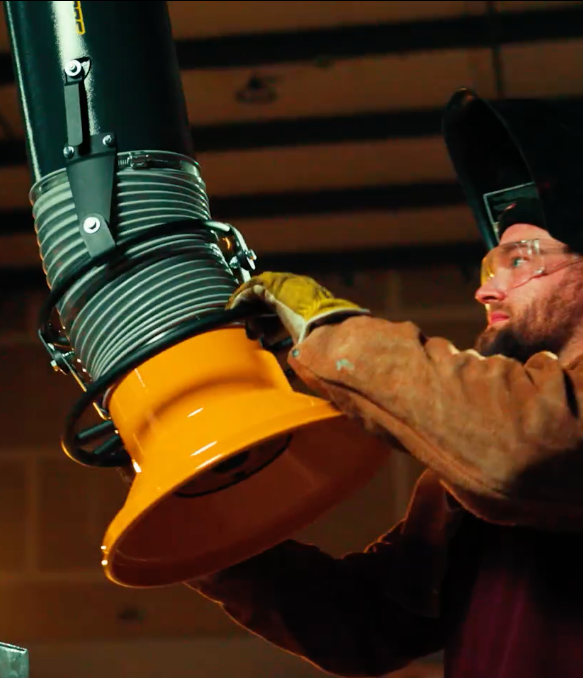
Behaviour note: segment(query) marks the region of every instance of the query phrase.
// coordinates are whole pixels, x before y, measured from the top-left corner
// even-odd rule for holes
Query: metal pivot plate
[[[4,643],[0,643],[0,678],[29,678],[29,657],[26,649]]]
[[[95,258],[114,250],[117,245],[109,227],[110,225],[116,169],[116,141],[113,133],[103,133],[89,136],[88,118],[86,97],[83,93],[85,76],[90,64],[87,60],[84,67],[82,60],[72,60],[67,65],[64,72],[65,76],[64,94],[67,129],[67,142],[63,149],[67,173],[83,240],[90,256]]]

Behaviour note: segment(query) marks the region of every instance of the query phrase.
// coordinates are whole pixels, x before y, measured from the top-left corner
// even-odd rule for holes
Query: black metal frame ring
[[[186,321],[155,342],[149,344],[114,367],[106,374],[87,386],[86,390],[73,407],[65,421],[65,429],[61,439],[62,448],[71,459],[83,465],[93,467],[125,467],[131,460],[112,421],[108,420],[77,434],[77,424],[89,407],[102,397],[108,389],[134,369],[163,351],[185,340],[201,333],[220,328],[232,323],[244,321],[264,313],[255,305],[242,305],[235,309],[221,311],[196,320]],[[193,233],[193,225],[207,227],[207,220],[178,220],[150,228],[146,232],[133,237],[118,245],[114,253],[95,258],[81,264],[65,279],[52,288],[40,310],[38,319],[40,339],[48,350],[50,344],[58,346],[69,342],[53,331],[50,321],[56,306],[74,284],[98,266],[105,265],[127,264],[127,261],[118,259],[132,247],[151,239],[155,234]],[[152,258],[155,253],[147,252],[130,261],[132,268]],[[87,451],[82,445],[102,438],[109,434],[109,438],[93,450]],[[103,270],[104,277],[111,272],[111,267]],[[172,249],[170,244],[162,250]]]

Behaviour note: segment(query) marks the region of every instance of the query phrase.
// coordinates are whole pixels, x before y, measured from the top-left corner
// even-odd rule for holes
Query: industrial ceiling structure
[[[235,224],[258,254],[261,267],[281,267],[298,271],[332,265],[400,265],[410,259],[478,255],[481,251],[477,230],[456,181],[440,135],[441,112],[456,87],[469,86],[485,97],[530,97],[556,99],[573,120],[583,122],[583,2],[447,0],[331,1],[221,1],[168,2],[195,144],[214,218]],[[6,29],[0,22],[0,275],[16,276],[21,283],[39,284],[43,279],[28,198],[30,183]]]

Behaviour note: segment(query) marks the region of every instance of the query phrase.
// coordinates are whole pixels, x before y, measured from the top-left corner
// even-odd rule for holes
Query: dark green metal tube
[[[179,70],[166,3],[155,1],[118,1],[56,2],[19,0],[4,2],[17,84],[25,129],[28,156],[34,182],[65,165],[63,149],[67,142],[65,103],[63,93],[65,67],[71,60],[89,59],[90,69],[84,83],[87,99],[87,123],[89,135],[114,132],[119,152],[137,150],[164,150],[192,156],[191,137]]]

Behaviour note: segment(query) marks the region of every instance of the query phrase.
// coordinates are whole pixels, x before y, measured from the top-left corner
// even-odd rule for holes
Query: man
[[[231,303],[259,300],[273,309],[295,342],[288,363],[306,384],[387,442],[388,447],[416,456],[429,469],[421,476],[405,519],[365,551],[335,559],[314,547],[290,540],[230,569],[190,582],[190,586],[219,603],[232,618],[256,634],[336,675],[379,676],[398,669],[417,658],[444,649],[446,678],[570,678],[583,675],[583,419],[583,223],[578,171],[583,141],[536,102],[487,103],[465,89],[454,96],[446,112],[445,136],[454,165],[490,251],[482,263],[482,284],[475,297],[487,308],[488,326],[473,351],[459,351],[443,338],[427,338],[411,323],[394,323],[373,317],[350,302],[336,299],[313,280],[289,274],[265,273],[242,286]]]

